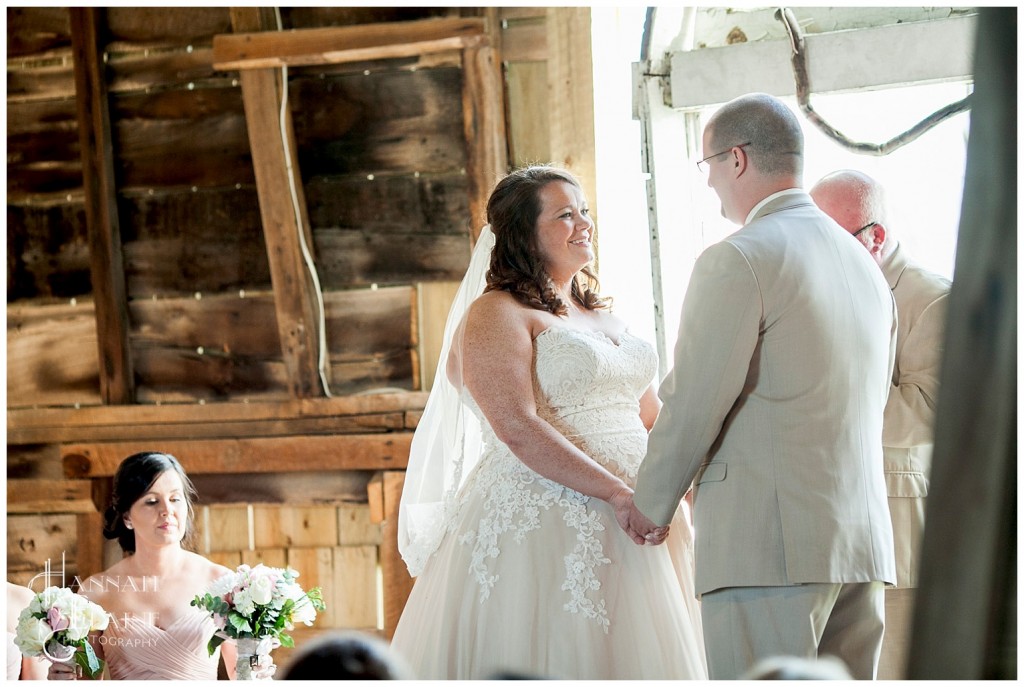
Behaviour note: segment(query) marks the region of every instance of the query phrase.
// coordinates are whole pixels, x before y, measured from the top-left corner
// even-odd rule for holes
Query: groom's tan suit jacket
[[[640,468],[635,493],[636,506],[656,523],[667,524],[685,491],[693,484],[697,595],[735,586],[780,586],[811,582],[895,582],[893,537],[887,504],[882,455],[882,422],[894,361],[897,324],[892,295],[878,267],[859,243],[817,208],[806,193],[796,191],[770,200],[741,230],[709,248],[697,259],[684,301],[673,369],[659,391],[664,405],[649,439],[648,454]]]

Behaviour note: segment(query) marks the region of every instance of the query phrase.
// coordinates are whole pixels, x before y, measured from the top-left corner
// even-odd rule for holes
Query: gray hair
[[[746,150],[755,169],[762,174],[769,177],[789,175],[801,176],[803,171],[803,155],[804,141],[802,129],[794,113],[779,99],[765,93],[753,93],[741,96],[727,103],[714,113],[708,123],[711,133],[710,141],[715,153],[747,142]]]

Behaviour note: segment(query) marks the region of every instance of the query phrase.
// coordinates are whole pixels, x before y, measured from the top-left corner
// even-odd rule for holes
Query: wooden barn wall
[[[130,340],[138,401],[277,399],[287,394],[238,72],[217,72],[212,65],[212,36],[232,31],[228,8],[109,8],[103,12],[110,112],[130,320]],[[312,251],[325,295],[332,392],[340,395],[382,387],[414,389],[414,292],[416,283],[457,279],[467,264],[470,249],[459,55],[290,70],[288,95],[314,242]],[[68,13],[65,8],[8,8],[8,306],[17,310],[8,327],[8,407],[98,403],[97,335],[88,326],[91,291]],[[284,29],[445,16],[461,10],[416,8],[282,8]]]

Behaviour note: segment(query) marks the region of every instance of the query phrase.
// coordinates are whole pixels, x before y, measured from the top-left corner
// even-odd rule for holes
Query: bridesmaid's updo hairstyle
[[[110,505],[104,513],[104,525],[103,534],[106,539],[117,539],[123,551],[128,554],[136,552],[135,532],[126,526],[124,518],[135,502],[145,494],[162,474],[168,471],[175,471],[181,480],[187,507],[186,533],[182,543],[186,548],[190,548],[194,527],[194,516],[193,503],[197,495],[194,487],[177,459],[170,454],[157,452],[140,452],[125,458],[118,467],[113,479],[113,491]]]
[[[499,181],[492,192],[487,205],[487,220],[495,236],[495,245],[492,252],[485,292],[497,290],[507,291],[526,306],[564,316],[568,314],[568,307],[557,294],[550,277],[545,271],[536,236],[537,221],[542,210],[540,198],[541,189],[551,182],[564,182],[581,189],[581,183],[568,171],[554,167],[537,165],[515,170]],[[585,265],[574,278],[571,287],[572,297],[586,309],[608,309],[611,299],[603,298],[598,293],[599,283],[590,265]]]

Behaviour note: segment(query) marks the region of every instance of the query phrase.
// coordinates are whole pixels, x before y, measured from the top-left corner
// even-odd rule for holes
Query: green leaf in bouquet
[[[294,648],[294,642],[293,638],[289,635],[285,633],[281,633],[278,638],[281,643],[281,646],[287,648]]]
[[[215,633],[209,641],[208,646],[208,655],[212,656],[220,645],[226,640],[218,634]]]
[[[307,592],[306,594],[312,605],[318,612],[325,610],[326,606],[322,596],[322,591],[320,587],[314,587]]]
[[[232,611],[228,616],[228,623],[239,633],[245,632],[252,633],[253,629],[248,620],[248,619],[236,612]]]
[[[99,660],[88,641],[83,641],[79,650],[74,653],[74,662],[82,668],[83,675],[91,679],[97,679],[102,672],[103,668],[103,662]]]

